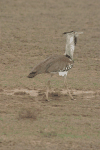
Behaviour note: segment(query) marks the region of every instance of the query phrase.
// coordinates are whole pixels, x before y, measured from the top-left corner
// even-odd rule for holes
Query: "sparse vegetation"
[[[35,120],[36,118],[36,111],[33,107],[33,109],[29,109],[25,108],[27,109],[23,108],[25,109],[21,109],[21,111],[19,111],[19,119],[31,119]]]
[[[64,0],[52,1],[54,0],[38,0],[34,1],[30,0],[1,0],[0,3],[0,41],[0,106],[0,150],[57,150],[100,150],[100,47],[100,0],[94,0],[88,1],[84,0],[78,1],[72,0],[68,1]],[[83,31],[84,33],[78,40],[74,55],[74,66],[68,73],[68,82],[69,88],[78,92],[81,90],[84,91],[94,91],[94,93],[83,93],[75,95],[76,101],[71,101],[67,94],[61,94],[63,87],[63,78],[56,75],[53,76],[51,80],[51,86],[55,91],[51,92],[50,97],[51,101],[45,101],[45,96],[46,84],[51,75],[45,74],[39,75],[32,79],[26,77],[34,66],[52,54],[63,54],[65,49],[65,38],[62,34],[63,32],[72,30]],[[30,96],[31,90],[39,90],[38,94],[34,93]],[[27,93],[27,89],[30,90],[29,94]],[[20,89],[15,92],[14,89]],[[26,91],[19,90],[21,89],[25,89]]]

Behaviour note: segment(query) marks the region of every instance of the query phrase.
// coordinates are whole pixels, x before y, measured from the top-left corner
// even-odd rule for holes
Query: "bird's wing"
[[[31,71],[28,76],[29,78],[33,78],[34,77],[38,74],[46,73],[46,69],[47,69],[51,61],[51,60],[55,59],[56,55],[52,55],[54,56],[50,56],[35,66],[34,67]]]
[[[72,68],[73,64],[73,61],[68,57],[63,55],[61,56],[57,55],[54,59],[52,58],[50,62],[46,65],[46,70],[47,74],[49,72],[56,72],[63,71],[67,71]]]
[[[28,76],[29,77],[31,78],[37,76],[35,75],[45,73],[56,72],[63,71],[67,71],[72,68],[73,64],[73,62],[69,56],[59,55],[53,55],[49,57],[34,67]]]

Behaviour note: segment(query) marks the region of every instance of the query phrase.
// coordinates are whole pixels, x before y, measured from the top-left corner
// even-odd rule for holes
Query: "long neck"
[[[72,58],[70,59],[73,59],[73,57],[75,46],[75,40],[73,35],[67,35],[66,42],[65,52],[64,55],[68,55]]]

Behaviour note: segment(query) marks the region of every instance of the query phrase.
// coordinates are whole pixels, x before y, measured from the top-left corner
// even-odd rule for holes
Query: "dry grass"
[[[14,95],[30,95],[28,93],[24,92],[15,92]]]
[[[0,33],[0,95],[0,150],[20,150],[24,149],[45,150],[65,150],[69,149],[76,150],[99,150],[100,148],[100,91],[100,67],[100,25],[100,0],[93,0],[89,1],[85,0],[78,1],[72,0],[68,1],[64,0],[56,0],[58,1],[50,0],[39,0],[35,1],[29,0],[0,0],[0,14],[1,18],[0,25],[1,32]],[[63,90],[63,78],[54,75],[51,80],[51,85],[52,89],[57,89],[57,91],[50,94],[50,102],[45,101],[44,93],[46,89],[46,82],[51,77],[47,74],[39,75],[32,79],[26,78],[33,66],[34,66],[42,60],[54,53],[57,54],[63,54],[65,47],[65,38],[62,34],[63,32],[73,30],[78,31],[82,31],[85,33],[79,37],[74,56],[74,67],[68,72],[68,80],[69,88],[73,90],[80,90],[84,91],[91,90],[96,94],[90,93],[86,94],[86,93],[75,95],[76,101],[71,101],[68,95],[57,94],[56,92]],[[31,96],[27,94],[27,92],[18,91],[14,94],[6,92],[15,89],[32,89],[41,90],[38,96]]]
[[[19,119],[31,119],[35,120],[37,115],[36,114],[36,110],[37,109],[33,108],[31,110],[26,108],[22,108],[20,112],[19,110]]]

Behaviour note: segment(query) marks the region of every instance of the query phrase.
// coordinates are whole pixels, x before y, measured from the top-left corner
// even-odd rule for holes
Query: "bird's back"
[[[73,62],[71,58],[69,57],[71,56],[65,55],[67,56],[61,55],[53,55],[49,57],[34,67],[28,76],[30,78],[32,78],[36,76],[37,74],[48,73],[52,72],[52,73],[54,72],[67,71],[72,68],[73,64]]]

